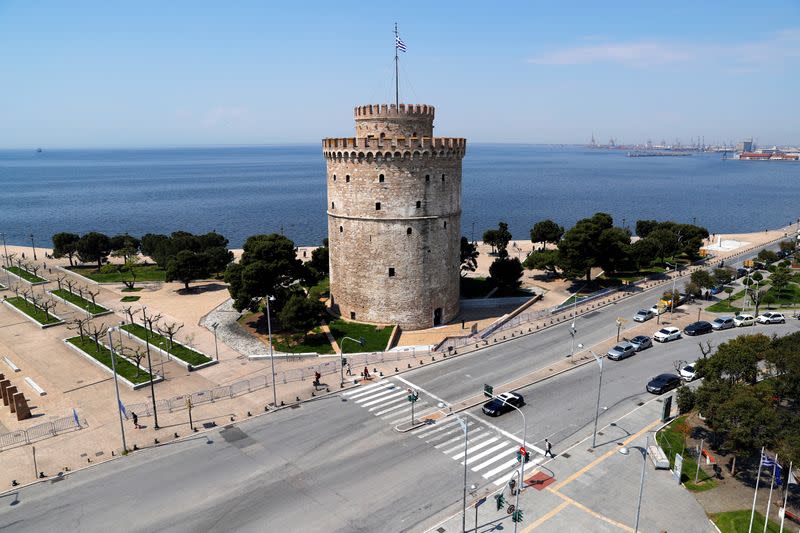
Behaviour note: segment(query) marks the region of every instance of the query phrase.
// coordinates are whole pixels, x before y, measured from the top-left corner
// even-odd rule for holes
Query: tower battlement
[[[396,148],[401,149],[464,149],[466,146],[466,139],[462,138],[438,137],[410,137],[382,138],[367,137],[363,138],[353,137],[347,137],[345,138],[327,138],[323,139],[323,149],[327,150],[344,149],[392,149]]]
[[[356,128],[356,136],[360,138],[374,137],[379,138],[414,137],[433,137],[434,106],[419,104],[402,104],[398,106],[393,104],[369,104],[355,107],[354,112]]]
[[[412,116],[434,116],[434,106],[423,104],[400,104],[399,107],[393,104],[369,104],[355,107],[354,113],[356,120],[363,118],[376,118],[385,117],[390,118]]]

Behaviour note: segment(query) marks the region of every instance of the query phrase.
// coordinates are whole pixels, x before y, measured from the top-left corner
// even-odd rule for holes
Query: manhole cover
[[[104,455],[104,452],[102,451],[98,451],[100,452],[96,452],[95,455],[96,457],[100,457]]]
[[[291,410],[292,409],[298,409],[302,406],[299,404],[293,404],[289,406]]]
[[[644,405],[644,402],[639,402],[638,401],[637,406],[641,406]]]
[[[561,457],[566,458],[570,458],[571,456],[571,455],[567,453],[563,453],[562,452]]]

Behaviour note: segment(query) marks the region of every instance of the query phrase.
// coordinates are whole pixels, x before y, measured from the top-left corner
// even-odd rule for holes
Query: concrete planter
[[[113,370],[73,344],[68,342],[67,339],[63,339],[64,344],[100,368],[113,375]],[[135,384],[118,373],[117,376],[118,380],[134,390],[149,386],[150,380],[144,382],[139,384]],[[145,368],[124,357],[117,355],[118,359],[123,359],[132,364],[139,367],[143,371],[148,372]],[[153,383],[157,383],[163,381],[163,377],[154,375]],[[101,344],[103,347],[108,348],[105,344]]]
[[[50,281],[43,278],[40,278],[44,281],[36,282],[31,282],[18,275],[4,267],[3,266],[3,271],[27,284],[34,286],[50,283]],[[39,277],[41,276],[36,276]]]
[[[53,293],[53,291],[46,291],[52,297],[81,312],[88,314],[88,311],[69,301]],[[93,317],[105,316],[106,315],[112,314],[115,312],[112,310],[107,310],[99,313],[89,313]]]
[[[53,323],[47,324],[43,324],[38,321],[23,311],[19,309],[13,305],[4,298],[3,303],[13,310],[38,326],[42,329],[45,329],[61,325],[65,323],[65,321],[56,315],[50,313],[50,316],[56,319],[58,321]]]
[[[187,346],[179,341],[173,341],[173,345],[179,345],[199,353],[207,357],[212,360],[205,363],[198,365],[191,364],[181,359],[150,342],[150,349],[155,351],[165,356],[169,359],[184,367],[189,371],[196,371],[219,363],[205,354]],[[119,331],[129,336],[129,338],[143,345],[147,345],[147,342],[136,335],[128,332],[120,328],[116,327],[111,329],[114,331]],[[268,354],[265,358],[269,358]]]

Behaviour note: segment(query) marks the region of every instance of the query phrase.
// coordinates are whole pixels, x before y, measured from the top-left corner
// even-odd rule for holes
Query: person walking
[[[370,376],[367,365],[364,369],[364,374],[363,374],[365,379],[370,379]]]
[[[346,370],[346,375],[351,376],[352,376],[352,373],[350,364],[348,364]]]
[[[555,458],[554,454],[552,452],[552,443],[550,443],[548,439],[545,439],[545,457],[550,456],[551,458]]]
[[[133,421],[135,428],[136,429],[140,429],[140,427],[138,423],[138,416],[133,412],[131,412],[132,421]]]

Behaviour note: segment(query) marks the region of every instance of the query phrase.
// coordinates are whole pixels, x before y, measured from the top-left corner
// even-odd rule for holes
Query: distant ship
[[[41,153],[43,151],[42,148],[37,148],[36,152],[39,153]]]
[[[642,152],[628,152],[626,157],[677,157],[690,156],[693,154],[685,152],[665,151],[652,152],[648,151]]]

